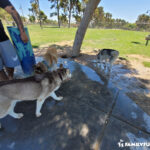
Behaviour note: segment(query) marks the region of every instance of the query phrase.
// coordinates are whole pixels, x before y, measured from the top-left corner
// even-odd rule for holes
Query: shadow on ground
[[[32,45],[33,48],[39,48],[39,46],[37,45]]]
[[[139,44],[140,46],[141,42],[132,41],[131,43],[135,44]]]
[[[57,26],[44,26],[46,25],[42,26],[42,28],[60,28]]]
[[[122,139],[126,142],[150,142],[150,116],[148,115],[149,111],[147,111],[148,107],[144,110],[144,107],[141,106],[141,100],[134,102],[133,94],[138,92],[144,94],[147,92],[146,85],[150,82],[145,80],[140,80],[131,76],[132,73],[138,73],[135,69],[131,70],[126,60],[119,61],[113,66],[111,75],[106,77],[95,65],[92,60],[96,58],[96,52],[86,54],[82,53],[80,57],[74,59],[59,59],[59,64],[63,63],[65,67],[69,68],[72,73],[72,79],[68,82],[64,83],[57,92],[57,95],[61,95],[65,98],[59,102],[54,101],[52,98],[48,98],[41,109],[42,115],[39,119],[35,117],[35,101],[25,102],[21,102],[16,105],[15,112],[24,112],[24,116],[21,120],[14,119],[8,116],[0,120],[5,129],[0,132],[0,149],[3,150],[28,150],[73,150],[100,150],[110,149],[121,150],[117,143]],[[62,51],[64,55],[65,47],[72,48],[67,46],[68,45],[59,47],[58,52]],[[47,48],[43,48],[39,54],[43,54]],[[150,105],[146,98],[143,102],[147,101],[146,105]],[[126,150],[130,149],[128,146]],[[124,61],[124,64],[121,63]]]
[[[91,149],[96,137],[101,131],[105,123],[106,119],[106,113],[110,108],[114,99],[113,92],[106,88],[99,82],[95,81],[95,75],[97,74],[93,73],[93,79],[87,75],[85,71],[88,71],[88,69],[83,66],[73,62],[69,62],[69,66],[72,73],[72,79],[68,82],[63,84],[57,92],[58,95],[62,95],[64,98],[61,102],[57,102],[50,98],[49,97],[43,106],[41,111],[43,115],[39,118],[35,118],[35,102],[21,102],[16,105],[15,111],[24,113],[24,117],[19,120],[9,117],[9,116],[1,120],[2,124],[5,129],[0,132],[0,150],[10,150],[8,149],[16,150],[28,150],[26,149],[34,150],[38,149],[39,150],[85,150]],[[89,74],[91,72],[89,67]]]
[[[150,106],[150,102],[148,101],[149,97],[148,98],[147,94],[149,91],[148,86],[150,83],[150,81],[148,80],[143,79],[134,77],[133,75],[138,75],[138,71],[137,70],[132,68],[130,63],[126,58],[120,57],[119,58],[114,65],[112,69],[111,75],[109,75],[107,76],[103,71],[98,68],[97,67],[95,63],[93,63],[93,60],[96,60],[96,56],[98,52],[98,50],[94,50],[93,52],[81,53],[81,55],[73,60],[79,63],[89,67],[93,69],[99,76],[103,81],[106,87],[109,83],[109,81],[114,84],[114,86],[124,91],[129,96],[130,94],[130,98],[134,100],[137,104],[141,104],[140,106],[145,112],[149,113],[148,109],[143,109],[145,108],[145,104],[144,102],[142,106],[142,102],[140,102],[141,98],[141,94],[144,100],[146,97],[146,104],[149,104]],[[71,46],[66,44],[64,45],[52,44],[54,45],[50,45],[50,47],[55,47],[57,50],[60,57],[69,57],[72,48]],[[47,49],[47,47],[43,48],[38,50],[40,51],[35,51],[37,52],[36,55],[41,56]],[[133,41],[132,43],[140,44],[141,43],[137,42]],[[134,95],[136,95],[136,96],[132,96]],[[137,97],[139,98],[134,98]]]
[[[47,50],[49,46],[50,47],[55,47],[56,48],[58,53],[60,57],[65,58],[70,57],[71,56],[71,52],[72,48],[71,46],[66,44],[62,46],[57,44],[53,44],[45,47],[35,48],[34,51],[35,55],[38,56],[43,56]]]

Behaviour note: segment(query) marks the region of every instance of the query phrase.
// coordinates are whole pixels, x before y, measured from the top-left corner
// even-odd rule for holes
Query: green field
[[[145,67],[149,67],[150,69],[150,62],[145,62],[147,61],[143,62],[143,64]]]
[[[87,50],[91,50],[105,48],[110,48],[118,50],[122,56],[126,54],[137,54],[146,56],[150,57],[150,42],[148,46],[145,46],[145,37],[149,34],[148,32],[130,31],[124,30],[104,29],[88,29],[85,37],[83,42],[82,49]],[[53,44],[56,42],[69,41],[73,41],[74,39],[77,28],[69,28],[71,29],[65,28],[59,28],[49,27],[42,29],[37,25],[29,25],[28,27],[31,40],[33,47],[38,47],[41,45],[43,45],[48,43]]]

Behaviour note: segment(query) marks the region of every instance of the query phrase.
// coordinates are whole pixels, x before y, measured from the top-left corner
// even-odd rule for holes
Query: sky
[[[150,10],[150,0],[101,0],[100,4],[98,5],[104,7],[104,11],[112,14],[113,18],[120,18],[132,23],[134,23],[137,19],[140,14],[146,13],[147,10]],[[22,7],[24,16],[27,16],[29,13],[28,8],[30,8],[30,0],[10,0],[20,14],[21,16],[22,14],[22,10],[21,12],[20,6]],[[49,18],[50,18],[49,15],[52,10],[50,10],[50,2],[47,0],[39,0],[40,4],[40,9],[43,10],[48,17]]]

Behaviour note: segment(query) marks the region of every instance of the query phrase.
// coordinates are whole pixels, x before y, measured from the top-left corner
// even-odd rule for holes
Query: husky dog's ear
[[[63,69],[63,64],[60,64],[59,68],[62,69]]]

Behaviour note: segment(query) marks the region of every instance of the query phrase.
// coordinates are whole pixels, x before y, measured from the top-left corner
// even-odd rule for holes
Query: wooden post
[[[147,46],[150,39],[150,35],[149,35],[144,39],[146,40],[146,44],[145,45]]]
[[[146,40],[146,44],[145,44],[147,47],[149,40]]]

